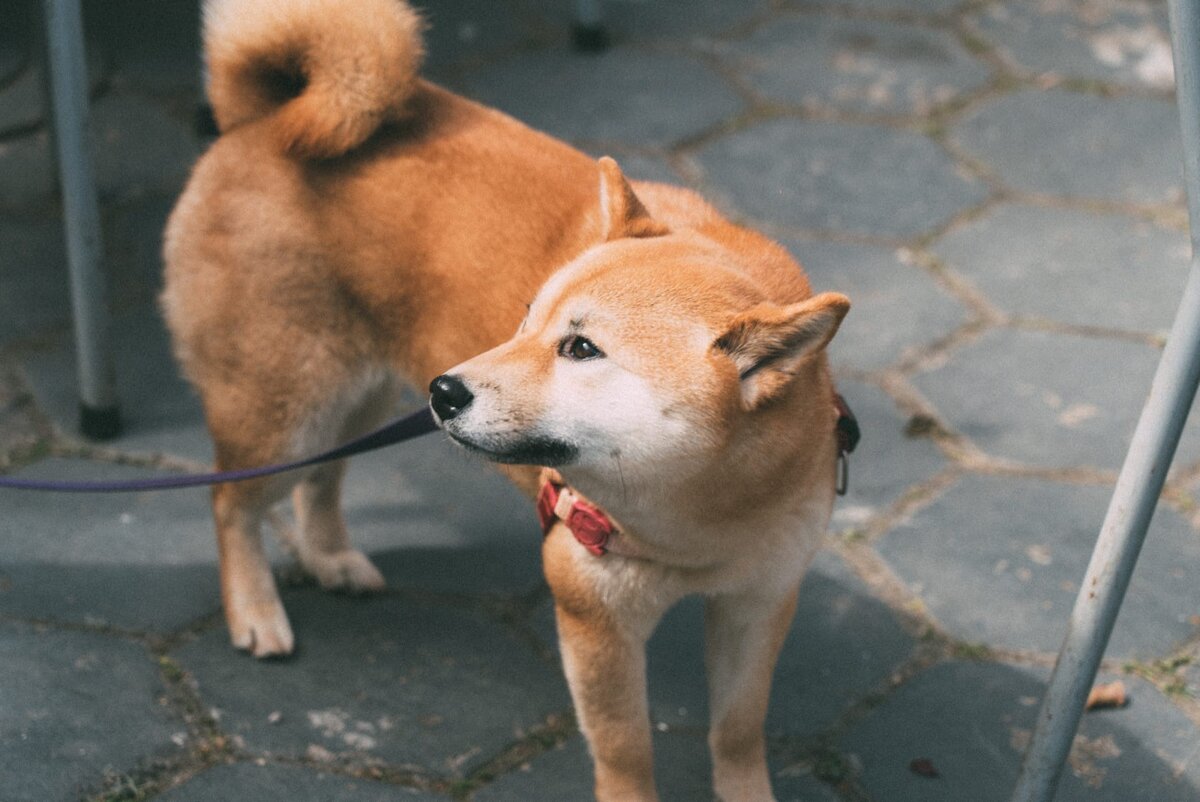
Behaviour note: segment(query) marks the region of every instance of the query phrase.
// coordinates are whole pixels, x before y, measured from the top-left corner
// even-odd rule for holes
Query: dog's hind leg
[[[344,465],[337,464],[303,472],[291,472],[268,478],[215,486],[212,502],[219,544],[222,598],[233,645],[261,657],[291,653],[295,641],[262,542],[261,527],[272,506],[294,490],[298,522],[295,549],[302,565],[324,585],[365,590],[382,586],[382,577],[363,555],[349,548],[338,498]],[[251,391],[212,393],[206,400],[206,414],[216,447],[217,467],[224,470],[267,464],[306,456],[332,446],[375,422],[388,408],[390,380],[383,372],[367,370],[357,377],[324,370],[325,382],[296,383],[295,387],[338,388],[323,394],[270,395],[254,387]]]
[[[385,585],[383,576],[364,554],[351,546],[341,507],[341,487],[347,464],[346,459],[318,467],[296,484],[292,494],[296,523],[292,544],[300,564],[324,588],[357,592],[380,591]],[[324,429],[337,433],[336,442],[314,442],[312,447],[319,449],[329,448],[369,431],[385,419],[397,397],[392,380],[376,376],[364,385],[367,389],[357,398],[354,393],[340,405],[333,405],[333,415],[346,410],[343,421]]]
[[[714,596],[706,602],[706,663],[709,685],[711,726],[709,740],[713,763],[714,788],[721,802],[765,802],[773,798],[765,756],[764,724],[774,667],[795,611],[797,593],[793,591],[782,598],[765,598],[756,594]]]
[[[293,542],[300,565],[324,588],[361,592],[381,590],[385,585],[384,577],[365,555],[350,545],[340,503],[341,487],[346,465],[345,460],[322,467],[311,473],[295,486],[292,496],[296,519],[296,531]]]

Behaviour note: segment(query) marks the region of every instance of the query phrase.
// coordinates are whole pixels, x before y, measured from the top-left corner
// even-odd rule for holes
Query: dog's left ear
[[[734,363],[739,373],[745,409],[753,409],[776,397],[786,386],[800,363],[825,347],[834,335],[850,306],[849,298],[837,293],[823,293],[804,301],[782,307],[769,303],[761,303],[734,317],[725,332],[715,340],[712,347],[728,356]]]
[[[668,233],[668,227],[653,219],[632,189],[615,160],[606,156],[599,159],[600,177],[600,205],[603,218],[603,241],[609,241],[629,237],[637,238],[659,236]]]

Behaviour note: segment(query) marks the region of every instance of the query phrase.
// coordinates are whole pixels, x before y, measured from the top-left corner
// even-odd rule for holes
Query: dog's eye
[[[576,361],[583,361],[603,357],[604,353],[591,341],[585,337],[578,335],[571,335],[560,342],[559,351],[560,355]]]

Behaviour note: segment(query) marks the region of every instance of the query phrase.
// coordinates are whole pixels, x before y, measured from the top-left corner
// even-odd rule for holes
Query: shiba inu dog
[[[690,190],[627,180],[611,158],[597,161],[510,118],[419,79],[420,20],[397,0],[209,0],[204,15],[209,97],[222,134],[199,162],[167,225],[162,305],[180,362],[202,399],[220,470],[291,459],[333,445],[376,424],[387,414],[402,381],[430,386],[433,411],[452,440],[496,463],[537,502],[544,526],[543,565],[554,596],[566,676],[596,767],[596,796],[603,800],[654,800],[643,646],[662,613],[685,594],[705,596],[714,786],[724,800],[770,800],[763,725],[773,667],[794,611],[798,585],[821,540],[834,499],[837,413],[824,349],[850,307],[844,295],[812,293],[802,271],[782,247],[726,220]],[[290,653],[294,638],[261,544],[261,525],[271,506],[292,493],[297,559],[323,586],[367,592],[384,584],[373,564],[349,543],[339,504],[343,464],[289,475],[215,487],[213,494],[224,608],[233,644],[260,657]]]

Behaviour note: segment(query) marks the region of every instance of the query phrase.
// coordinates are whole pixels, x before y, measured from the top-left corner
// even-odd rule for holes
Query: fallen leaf
[[[929,758],[916,758],[911,761],[909,765],[909,770],[919,776],[930,779],[936,779],[940,777],[940,773]]]
[[[1128,701],[1124,683],[1118,680],[1111,683],[1094,686],[1088,696],[1085,706],[1085,710],[1124,707]]]

